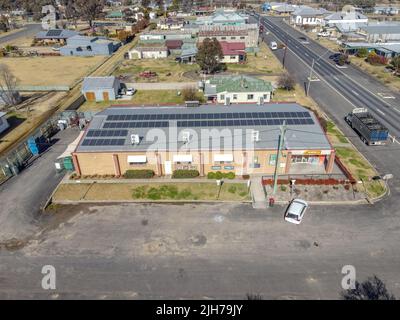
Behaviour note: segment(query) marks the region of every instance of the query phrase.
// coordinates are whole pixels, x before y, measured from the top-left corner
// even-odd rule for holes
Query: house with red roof
[[[221,41],[219,42],[220,44],[222,49],[223,57],[220,61],[220,62],[225,63],[241,63],[245,62],[246,59],[245,44],[244,42],[231,42]]]

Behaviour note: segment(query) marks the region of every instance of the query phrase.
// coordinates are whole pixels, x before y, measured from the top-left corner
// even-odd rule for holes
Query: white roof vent
[[[140,143],[140,138],[138,134],[131,134],[131,141],[132,145],[136,145]]]
[[[252,142],[256,142],[259,141],[259,131],[253,130],[251,136],[251,140]]]

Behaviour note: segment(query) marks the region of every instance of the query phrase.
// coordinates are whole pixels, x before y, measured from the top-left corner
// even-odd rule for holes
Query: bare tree
[[[293,90],[295,85],[295,81],[292,76],[286,73],[283,73],[279,78],[277,83],[280,88],[288,90],[288,91]]]
[[[99,17],[103,10],[105,1],[103,0],[76,0],[77,11],[79,12],[82,18],[83,19],[84,19],[88,22],[90,27],[92,28],[94,20]]]
[[[0,95],[1,99],[5,102],[6,105],[13,106],[17,104],[18,104],[19,100],[19,98],[18,100],[19,95],[17,91],[17,80],[7,65],[3,64],[0,64]]]
[[[351,289],[345,290],[341,292],[341,297],[345,300],[395,300],[395,296],[388,291],[383,281],[379,279],[375,274],[374,276],[369,278],[365,281],[360,284],[357,280],[355,284],[355,289]]]

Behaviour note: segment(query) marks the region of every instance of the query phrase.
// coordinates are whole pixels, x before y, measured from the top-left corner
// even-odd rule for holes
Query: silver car
[[[294,199],[290,204],[285,214],[285,220],[292,223],[296,224],[300,224],[304,215],[305,212],[308,207],[308,205],[306,201],[299,199]]]

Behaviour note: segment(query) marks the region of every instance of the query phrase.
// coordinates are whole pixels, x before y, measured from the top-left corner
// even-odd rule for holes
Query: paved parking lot
[[[400,226],[398,214],[386,211],[383,205],[378,212],[371,206],[343,207],[311,207],[302,224],[298,226],[283,222],[283,207],[276,207],[269,211],[252,209],[250,205],[225,204],[203,205],[151,205],[128,204],[103,206],[83,205],[58,208],[48,221],[49,229],[40,234],[20,251],[0,251],[0,298],[118,298],[130,299],[189,298],[243,298],[248,293],[257,293],[268,299],[336,299],[340,290],[341,267],[348,264],[355,265],[359,280],[375,273],[386,281],[390,290],[400,297],[398,233]],[[42,265],[53,264],[57,271],[57,289],[53,292],[43,291],[40,286]]]

